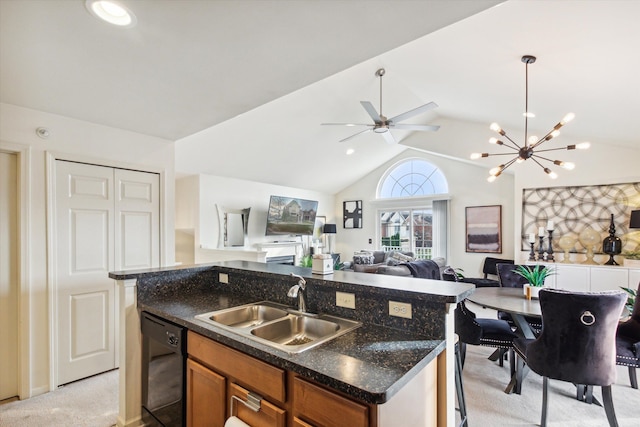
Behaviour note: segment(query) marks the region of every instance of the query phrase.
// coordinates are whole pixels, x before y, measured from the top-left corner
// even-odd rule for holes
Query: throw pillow
[[[366,265],[370,265],[373,264],[374,258],[372,254],[366,253],[356,253],[358,254],[354,254],[353,259],[354,264]]]
[[[402,263],[407,262],[414,261],[414,258],[403,254],[399,252],[395,252],[392,256],[391,259],[393,259],[397,261],[398,263]]]

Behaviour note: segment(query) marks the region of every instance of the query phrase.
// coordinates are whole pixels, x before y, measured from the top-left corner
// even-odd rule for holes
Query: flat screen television
[[[297,198],[278,196],[271,195],[267,216],[266,229],[266,235],[313,235],[315,221],[318,205],[317,201],[308,200]]]

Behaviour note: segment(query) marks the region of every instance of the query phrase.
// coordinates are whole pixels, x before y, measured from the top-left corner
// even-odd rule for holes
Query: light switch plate
[[[392,301],[389,301],[389,315],[394,316],[411,319],[412,317],[412,307],[410,303],[404,303]]]
[[[337,290],[336,295],[336,304],[337,306],[346,308],[355,309],[355,294],[350,293],[338,292]]]
[[[228,274],[226,273],[219,273],[219,282],[222,283],[227,284],[229,283]]]

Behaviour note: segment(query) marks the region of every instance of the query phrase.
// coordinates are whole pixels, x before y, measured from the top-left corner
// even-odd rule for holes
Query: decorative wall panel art
[[[558,248],[558,241],[562,236],[569,235],[577,239],[581,232],[590,227],[602,236],[601,242],[607,236],[612,213],[616,230],[616,235],[622,239],[623,250],[631,251],[640,249],[640,233],[636,232],[629,233],[629,225],[630,211],[640,209],[640,182],[617,184],[584,186],[523,189],[521,244],[521,250],[529,250],[527,235],[534,232],[537,237],[539,227],[545,227],[550,219],[554,224],[553,239],[554,250]],[[571,252],[585,253],[585,249],[578,241]],[[600,242],[595,249],[596,253],[601,253],[602,246]]]

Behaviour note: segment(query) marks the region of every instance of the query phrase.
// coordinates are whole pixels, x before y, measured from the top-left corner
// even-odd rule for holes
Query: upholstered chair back
[[[512,264],[497,264],[496,268],[497,268],[498,275],[500,287],[524,288],[522,287],[528,283],[527,279],[520,275],[514,271],[519,266]]]
[[[618,333],[625,336],[636,339],[636,340],[640,340],[640,284],[639,282],[633,309],[630,318],[624,322],[619,325],[618,329]],[[640,353],[635,356],[637,357],[640,356]]]
[[[543,327],[541,335],[526,348],[527,363],[532,370],[543,376],[578,384],[608,386],[616,381],[616,355],[615,336],[618,323],[626,298],[625,294],[620,291],[585,293],[571,292],[559,289],[546,288],[540,291],[540,299]]]
[[[482,328],[476,321],[476,315],[466,307],[464,301],[457,304],[457,308],[455,312],[455,332],[459,337],[460,341],[468,344],[479,345],[482,334]]]

